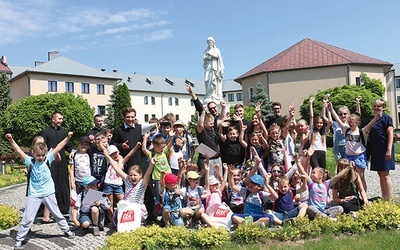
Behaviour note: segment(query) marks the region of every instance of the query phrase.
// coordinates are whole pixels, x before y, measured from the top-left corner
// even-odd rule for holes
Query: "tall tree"
[[[369,89],[372,92],[376,94],[381,97],[383,97],[385,93],[385,88],[381,80],[377,79],[369,78],[366,73],[362,72],[360,75],[361,82],[363,83],[362,85],[365,89]]]
[[[116,82],[115,82],[112,87],[112,92],[111,90],[110,98],[107,105],[106,106],[106,113],[107,115],[104,122],[105,123],[105,127],[109,129],[113,129],[118,125],[115,120],[115,110],[117,101],[116,100],[116,95],[118,87],[118,83]]]
[[[5,111],[10,104],[11,104],[12,100],[10,96],[10,83],[9,83],[7,75],[3,72],[0,76],[0,117],[3,117]],[[12,153],[13,151],[9,143],[5,139],[2,135],[0,141],[0,155],[7,155]],[[3,135],[2,131],[1,130],[0,134]]]
[[[263,83],[259,82],[261,81],[259,80],[256,85],[256,89],[254,93],[253,92],[253,97],[250,102],[250,107],[254,108],[257,103],[260,102],[261,104],[261,112],[264,118],[264,119],[268,119],[268,118],[273,116],[272,107],[272,103],[270,100],[269,95],[265,92]]]
[[[124,118],[123,111],[127,108],[132,107],[132,106],[129,89],[125,83],[121,84],[123,85],[118,85],[116,96],[116,100],[117,100],[114,112],[116,124],[118,126],[124,122]]]

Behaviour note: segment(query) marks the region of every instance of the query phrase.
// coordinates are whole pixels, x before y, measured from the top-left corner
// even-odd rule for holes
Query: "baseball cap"
[[[108,147],[108,151],[109,155],[110,155],[118,151],[118,149],[115,145],[111,145]]]
[[[180,125],[184,127],[185,129],[186,126],[183,121],[179,120],[178,120],[174,123],[174,127],[178,125]]]
[[[262,176],[257,174],[254,175],[248,178],[252,181],[252,182],[257,184],[261,186],[262,188],[264,185],[264,180]]]
[[[219,184],[219,180],[214,176],[212,174],[209,178],[209,185],[212,185]]]
[[[79,138],[79,143],[81,143],[85,142],[90,143],[90,140],[88,136],[83,136]]]
[[[197,172],[193,171],[189,171],[187,174],[186,178],[189,179],[195,179],[200,178],[200,176]]]
[[[96,177],[91,176],[87,176],[83,178],[82,184],[85,188],[86,187],[90,185],[97,185],[100,181],[95,178]]]
[[[164,180],[165,184],[176,184],[178,179],[177,176],[171,173],[168,174],[164,176]]]

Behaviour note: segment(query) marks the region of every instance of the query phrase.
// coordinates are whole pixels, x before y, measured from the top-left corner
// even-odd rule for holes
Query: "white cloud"
[[[73,45],[74,42],[87,43],[96,43],[109,42],[115,44],[123,38],[133,38],[136,42],[151,42],[172,37],[172,30],[163,28],[171,23],[163,19],[166,13],[160,11],[156,11],[141,8],[124,11],[117,11],[110,9],[76,6],[68,6],[68,2],[61,2],[50,0],[22,0],[18,1],[6,0],[0,0],[0,33],[3,37],[0,41],[0,45],[10,43],[46,37],[58,38],[68,46],[60,44],[60,47],[64,46],[65,49],[78,48],[82,46],[78,44]]]

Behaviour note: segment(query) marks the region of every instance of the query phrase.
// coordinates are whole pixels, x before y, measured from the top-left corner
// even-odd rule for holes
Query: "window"
[[[105,93],[105,86],[102,84],[97,84],[97,94],[99,94],[104,95]]]
[[[72,82],[65,82],[65,92],[74,93],[74,83]]]
[[[101,115],[105,115],[105,106],[98,106],[97,109],[97,114]]]
[[[149,120],[149,115],[147,114],[145,114],[144,117],[145,122],[148,122]]]
[[[172,98],[170,98],[172,97],[168,98],[168,105],[171,106],[172,106]]]
[[[177,98],[175,98],[175,106],[179,106],[179,99]]]
[[[51,92],[57,92],[57,81],[48,81],[48,91]]]
[[[400,104],[400,96],[397,96],[397,104]]]
[[[228,94],[228,102],[233,102],[234,100],[234,94]]]
[[[396,88],[400,88],[400,79],[395,79]]]
[[[155,105],[155,97],[152,96],[151,99],[151,105]]]
[[[152,118],[156,118],[156,115],[154,114],[151,115]]]
[[[249,100],[252,100],[253,98],[253,88],[249,88]]]
[[[236,93],[237,99],[236,97],[237,101],[243,101],[243,94],[241,93]]]
[[[194,106],[194,103],[192,99],[190,99],[190,105],[193,106]]]
[[[179,114],[176,114],[175,116],[175,120],[178,121],[179,119]]]
[[[144,96],[144,104],[147,105],[148,105],[148,96]]]
[[[81,83],[81,93],[88,93],[86,94],[90,93],[89,90],[89,83]]]
[[[356,86],[361,86],[361,81],[360,77],[356,77]]]

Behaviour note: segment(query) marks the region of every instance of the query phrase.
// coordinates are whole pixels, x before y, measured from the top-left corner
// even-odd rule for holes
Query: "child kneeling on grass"
[[[24,162],[30,172],[30,179],[28,189],[28,194],[26,206],[16,238],[15,242],[14,249],[22,249],[22,242],[26,237],[33,223],[39,208],[42,203],[48,208],[66,237],[70,238],[74,238],[75,234],[70,231],[69,225],[59,209],[55,195],[55,189],[53,180],[51,176],[50,167],[55,158],[58,153],[66,144],[73,135],[73,133],[69,132],[67,137],[62,140],[52,151],[48,152],[48,149],[45,143],[39,142],[35,144],[32,153],[33,157],[30,157],[22,151],[22,150],[13,139],[12,134],[6,134],[7,139],[13,148],[19,155]]]
[[[93,236],[100,236],[100,230],[103,230],[104,225],[102,219],[104,217],[105,211],[109,209],[110,205],[110,202],[107,197],[103,197],[100,201],[95,201],[93,205],[83,204],[84,197],[90,189],[97,190],[98,186],[99,180],[92,176],[87,176],[83,179],[82,184],[85,189],[78,195],[74,208],[72,215],[72,218],[75,226],[79,227],[80,225],[84,229],[88,229],[91,224],[93,227]],[[79,222],[77,216],[79,210]],[[103,214],[103,216],[100,215]]]

